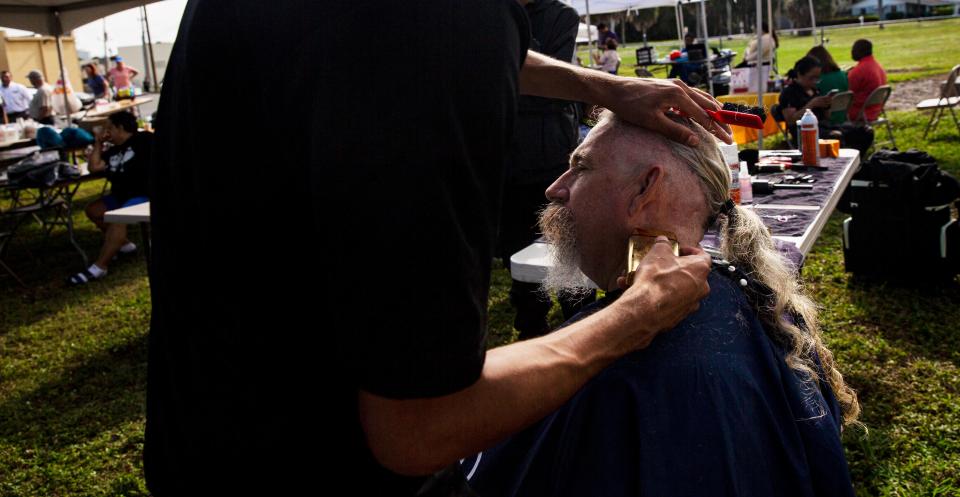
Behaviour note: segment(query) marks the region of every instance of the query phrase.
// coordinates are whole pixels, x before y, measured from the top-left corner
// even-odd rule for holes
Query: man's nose
[[[545,192],[546,198],[552,202],[556,202],[563,203],[567,201],[569,197],[569,191],[565,181],[568,173],[564,173],[547,188]]]

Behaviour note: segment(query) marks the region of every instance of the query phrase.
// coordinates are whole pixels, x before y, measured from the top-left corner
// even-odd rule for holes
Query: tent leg
[[[762,14],[763,0],[756,0],[756,33],[758,41],[757,46],[757,62],[756,66],[757,72],[757,106],[762,108],[764,104],[763,99],[765,91],[765,83],[763,80],[763,59]],[[758,129],[758,150],[763,150],[763,129]]]
[[[64,106],[67,122],[67,126],[69,127],[71,114],[69,104],[67,93],[67,82],[64,67],[62,51],[62,42],[61,35],[57,35],[56,38],[58,59],[59,63],[61,83],[61,88],[63,92]]]

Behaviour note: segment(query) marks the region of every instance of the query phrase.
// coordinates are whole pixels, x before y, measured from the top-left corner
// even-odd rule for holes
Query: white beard
[[[577,294],[586,293],[591,290],[591,282],[583,273],[579,267],[580,253],[577,246],[573,220],[566,208],[556,204],[550,204],[540,214],[539,225],[546,238],[552,243],[553,264],[548,270],[546,277],[540,287],[546,292],[562,290],[569,294]]]

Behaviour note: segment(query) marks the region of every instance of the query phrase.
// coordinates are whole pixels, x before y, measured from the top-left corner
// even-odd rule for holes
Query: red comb
[[[725,110],[715,111],[709,110],[705,110],[714,120],[731,125],[743,126],[758,129],[763,128],[763,124],[758,115]]]
[[[716,111],[704,109],[707,114],[716,121],[727,124],[752,128],[759,129],[763,128],[763,124],[758,115],[725,110]],[[675,111],[682,117],[690,117],[689,115],[681,111]]]

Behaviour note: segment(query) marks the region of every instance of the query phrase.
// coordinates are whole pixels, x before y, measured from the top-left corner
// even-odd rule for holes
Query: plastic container
[[[746,161],[741,161],[739,168],[739,176],[740,188],[739,188],[741,203],[746,204],[752,203],[753,199],[752,178],[749,174],[747,163]]]
[[[720,148],[725,162],[730,169],[731,176],[730,191],[730,196],[736,204],[741,204],[740,183],[739,177],[740,165],[737,144],[721,144]]]
[[[819,166],[819,160],[818,125],[818,121],[811,109],[807,109],[800,121],[800,141],[802,144],[802,160],[804,165],[809,166]]]

